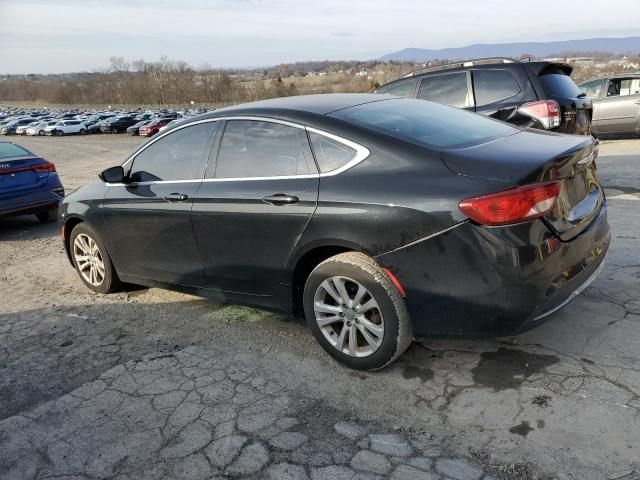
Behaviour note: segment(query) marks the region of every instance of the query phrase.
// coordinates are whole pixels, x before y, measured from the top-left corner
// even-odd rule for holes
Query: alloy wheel
[[[103,283],[105,276],[105,267],[102,255],[95,241],[87,234],[81,233],[74,239],[73,252],[74,258],[78,269],[84,280],[95,287],[99,286]]]
[[[316,321],[321,331],[330,344],[339,351],[353,357],[366,357],[373,354],[381,346],[384,335],[384,322],[381,310],[376,300],[369,290],[358,282],[350,278],[342,276],[333,276],[323,281],[318,287],[314,296],[314,309]]]

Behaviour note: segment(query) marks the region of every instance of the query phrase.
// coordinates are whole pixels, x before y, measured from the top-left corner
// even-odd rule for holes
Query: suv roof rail
[[[485,58],[479,58],[459,61],[431,67],[425,67],[415,70],[404,75],[400,78],[406,78],[414,76],[418,74],[434,71],[442,70],[457,67],[464,67],[477,65],[487,63],[521,63],[521,60],[514,59],[509,57],[487,57]]]

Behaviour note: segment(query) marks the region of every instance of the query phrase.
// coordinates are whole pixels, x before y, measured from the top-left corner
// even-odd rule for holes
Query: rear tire
[[[116,291],[120,288],[121,283],[114,268],[107,251],[100,237],[96,231],[85,223],[80,223],[74,227],[71,233],[69,247],[73,264],[80,278],[88,288],[97,293],[111,293]]]
[[[56,208],[43,212],[37,213],[36,216],[41,223],[49,223],[53,222],[57,220],[58,213],[58,209]]]
[[[39,136],[43,136],[45,135],[45,131],[43,130],[39,130],[38,133]]]
[[[412,327],[404,301],[390,279],[372,258],[357,252],[348,252],[331,257],[318,265],[309,276],[305,285],[303,301],[306,321],[317,341],[335,359],[351,368],[361,370],[374,370],[382,368],[394,361],[408,348],[412,341]],[[353,345],[349,342],[353,336]]]

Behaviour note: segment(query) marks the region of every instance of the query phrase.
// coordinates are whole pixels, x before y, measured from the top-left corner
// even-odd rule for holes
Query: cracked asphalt
[[[322,352],[300,320],[157,289],[138,289],[112,295],[95,295],[84,287],[66,260],[55,225],[41,225],[29,216],[0,221],[0,478],[133,479],[198,478],[347,479],[640,479],[640,139],[604,140],[597,160],[599,176],[606,188],[613,237],[605,268],[591,287],[548,322],[521,336],[487,340],[418,340],[400,360],[381,372],[363,373],[342,368]],[[54,162],[68,191],[92,179],[97,171],[117,163],[141,141],[137,137],[107,136],[13,139]]]

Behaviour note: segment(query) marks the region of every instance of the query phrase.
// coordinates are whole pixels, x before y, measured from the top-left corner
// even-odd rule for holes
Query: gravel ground
[[[565,479],[640,478],[640,226],[637,215],[640,197],[640,140],[603,141],[597,168],[608,191],[613,240],[605,270],[589,289],[552,320],[526,335],[492,340],[420,340],[398,362],[378,373],[351,372],[330,360],[315,343],[302,321],[251,309],[214,303],[200,298],[159,289],[139,289],[112,295],[95,295],[84,287],[67,261],[55,225],[41,225],[30,216],[0,221],[0,478],[138,478],[411,479],[550,478]],[[138,137],[101,135],[88,137],[36,138],[19,137],[13,140],[55,162],[67,191],[93,179],[99,170],[118,163],[141,141]]]

